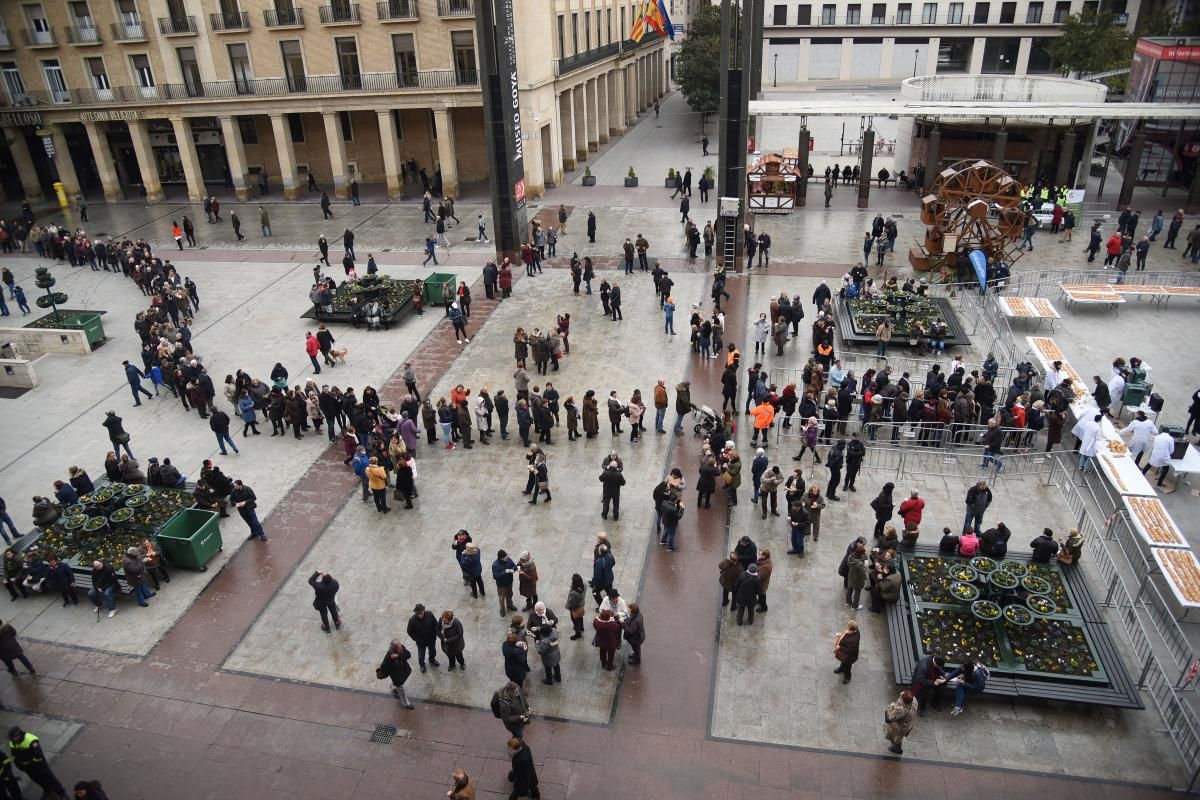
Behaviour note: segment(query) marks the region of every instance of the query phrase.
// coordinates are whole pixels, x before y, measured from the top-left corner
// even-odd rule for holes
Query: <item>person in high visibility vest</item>
[[[45,795],[65,799],[65,789],[52,772],[36,735],[24,731],[18,726],[13,726],[8,734],[11,755],[16,766],[27,774],[32,781],[42,788]]]

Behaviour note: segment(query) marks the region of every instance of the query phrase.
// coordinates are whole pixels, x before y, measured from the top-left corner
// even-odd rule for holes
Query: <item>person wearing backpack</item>
[[[955,705],[950,714],[959,716],[964,710],[967,693],[976,694],[984,692],[990,672],[985,666],[968,659],[961,666],[950,671],[946,676],[946,685],[954,687],[955,693]]]
[[[520,687],[516,682],[509,681],[503,688],[493,693],[490,705],[493,714],[496,718],[501,719],[504,726],[515,738],[521,739],[526,725],[530,722],[529,705]]]

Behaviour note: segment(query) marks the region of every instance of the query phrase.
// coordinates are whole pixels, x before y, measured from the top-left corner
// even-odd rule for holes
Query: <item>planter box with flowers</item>
[[[585,172],[582,178],[582,186],[596,186],[596,177],[591,173],[590,167],[586,167]]]
[[[1139,708],[1143,705],[1100,616],[1089,597],[1086,582],[1078,572],[1065,573],[1059,564],[1032,564],[1027,557],[1000,560],[983,557],[968,559],[941,554],[932,546],[922,545],[900,554],[904,585],[902,601],[888,606],[893,655],[898,683],[908,681],[914,663],[929,652],[944,655],[949,665],[958,665],[969,657],[988,667],[992,674],[987,692],[1022,695],[1021,686],[1039,686],[1023,693],[1074,701]]]

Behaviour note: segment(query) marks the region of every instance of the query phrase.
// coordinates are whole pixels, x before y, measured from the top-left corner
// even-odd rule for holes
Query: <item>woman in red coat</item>
[[[595,639],[600,652],[601,661],[603,668],[610,671],[615,668],[614,661],[616,652],[620,645],[621,624],[612,618],[612,612],[606,609],[600,612],[599,616],[593,620],[593,627],[595,631]]]
[[[512,270],[510,265],[506,260],[500,269],[498,279],[498,285],[501,290],[501,297],[506,298],[511,296],[511,292],[513,280]]]

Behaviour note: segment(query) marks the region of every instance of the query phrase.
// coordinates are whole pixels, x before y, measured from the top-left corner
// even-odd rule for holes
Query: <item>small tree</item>
[[[1075,73],[1088,73],[1101,72],[1128,65],[1133,55],[1136,40],[1117,21],[1112,12],[1097,13],[1091,10],[1084,10],[1081,14],[1069,16],[1063,23],[1060,36],[1049,46],[1048,51],[1055,63],[1061,66],[1064,71]]]
[[[703,4],[690,21],[687,38],[681,47],[676,65],[676,79],[690,107],[703,115],[718,112],[720,100],[720,68],[721,40],[720,6]]]

